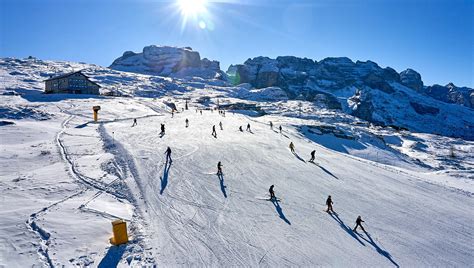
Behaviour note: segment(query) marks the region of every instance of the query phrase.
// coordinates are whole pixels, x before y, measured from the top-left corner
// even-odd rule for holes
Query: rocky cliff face
[[[423,88],[423,82],[421,79],[421,75],[417,72],[411,69],[407,69],[407,70],[401,72],[400,75],[401,83],[404,85],[417,91],[421,91]]]
[[[199,52],[193,50],[189,47],[181,48],[165,46],[156,46],[153,45],[144,47],[142,53],[136,53],[131,51],[127,51],[120,57],[115,60],[110,67],[112,69],[122,71],[155,75],[164,76],[195,76],[209,79],[218,78],[223,78],[224,76],[220,69],[218,61],[212,61],[205,58],[201,59]]]
[[[466,87],[458,87],[453,84],[454,83],[450,83],[445,86],[436,85],[425,87],[419,91],[433,98],[444,102],[462,105],[467,107],[474,108],[474,89]]]
[[[465,137],[474,138],[469,132],[474,132],[474,125],[471,120],[462,119],[458,116],[473,113],[462,106],[453,108],[441,102],[460,104],[471,108],[474,97],[472,89],[454,87],[454,85],[425,87],[419,73],[411,69],[398,73],[390,67],[382,68],[377,63],[370,61],[353,61],[346,57],[336,58],[327,58],[318,62],[310,59],[286,56],[273,59],[266,57],[258,57],[246,60],[243,64],[231,65],[226,73],[233,84],[248,83],[255,88],[280,87],[289,99],[297,99],[322,103],[329,109],[339,109],[350,114],[376,124],[433,133],[448,133],[453,136],[458,135]],[[445,124],[446,120],[454,122],[449,127]]]
[[[379,67],[376,63],[370,61],[362,62],[360,61],[354,62],[347,58],[327,58],[319,62],[310,59],[287,56],[274,59],[264,57],[260,57],[249,59],[243,64],[233,65],[229,67],[228,74],[235,83],[249,83],[258,88],[273,86],[277,86],[285,90],[291,99],[301,96],[306,99],[311,99],[319,89],[336,89],[348,86],[362,86],[377,87],[388,92],[392,90],[388,83],[393,81],[400,82],[400,75],[394,70],[388,67],[384,68]]]

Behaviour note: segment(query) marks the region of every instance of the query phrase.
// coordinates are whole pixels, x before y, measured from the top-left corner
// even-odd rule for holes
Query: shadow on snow
[[[274,199],[271,200],[273,204],[274,205],[276,210],[279,215],[280,218],[288,224],[291,225],[291,222],[287,219],[282,210],[281,206],[279,204],[278,200]]]
[[[355,239],[362,245],[365,246],[365,245],[359,238],[353,230],[342,221],[339,217],[337,213],[329,213],[332,218],[337,222],[339,223],[341,228],[344,230]]]
[[[98,265],[98,268],[106,268],[117,267],[125,251],[126,247],[125,245],[120,245],[122,246],[111,246],[108,251],[107,253]]]
[[[301,161],[306,163],[306,161],[302,158],[295,152],[292,152],[295,157]]]
[[[226,187],[228,186],[225,186],[224,181],[224,179],[223,174],[218,174],[218,176],[220,183],[220,187],[223,194],[225,198],[227,198]]]
[[[161,178],[160,176],[161,183],[161,187],[160,194],[164,194],[163,193],[167,185],[168,181],[168,176],[171,165],[171,161],[168,160],[168,157],[164,166],[163,176]]]
[[[386,258],[393,264],[397,267],[399,267],[399,266],[392,258],[391,254],[378,246],[371,237],[369,233],[365,232],[366,236],[367,234],[368,239],[367,239],[359,234],[357,233],[359,236],[361,238],[370,244],[375,248],[378,253]]]
[[[312,162],[311,163],[317,166],[321,169],[326,173],[331,176],[334,177],[334,178],[339,180],[340,179],[328,170],[322,166],[316,163]]]

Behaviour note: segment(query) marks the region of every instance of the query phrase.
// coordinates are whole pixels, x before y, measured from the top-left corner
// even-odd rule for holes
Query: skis
[[[276,198],[260,197],[256,197],[256,199],[260,200],[269,201],[273,201],[280,202],[282,201],[281,198]]]
[[[220,175],[216,173],[218,172],[211,172],[207,173],[205,172],[202,174],[207,175]]]

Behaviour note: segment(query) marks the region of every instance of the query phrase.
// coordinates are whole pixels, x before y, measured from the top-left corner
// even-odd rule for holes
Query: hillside
[[[363,266],[382,267],[399,266],[420,267],[470,266],[473,262],[473,194],[474,142],[465,140],[374,125],[339,110],[331,110],[317,102],[297,100],[278,100],[283,92],[275,88],[257,90],[245,84],[233,87],[221,80],[197,78],[173,78],[123,72],[86,64],[33,60],[1,59],[1,130],[0,187],[1,199],[0,264],[10,267],[41,266],[81,266],[100,267],[153,265],[170,266]],[[121,97],[41,94],[42,79],[67,66],[84,69],[87,75]],[[132,242],[120,247],[111,247],[107,240],[111,234],[110,220],[123,217],[128,223]],[[367,233],[351,231],[358,215],[362,216]],[[267,202],[268,188],[272,183],[281,202]],[[324,213],[327,195],[333,196],[335,215]],[[100,104],[99,122],[93,123],[91,108]],[[167,166],[164,153],[168,145],[172,150],[173,163]],[[224,175],[220,180],[215,174],[217,161],[222,161]],[[217,104],[226,109],[225,117],[212,110]],[[307,162],[311,150],[316,150],[316,164]],[[296,145],[296,156],[287,148],[291,140]],[[172,116],[168,106],[173,102],[179,110]],[[160,137],[160,123],[166,124],[166,134]],[[211,137],[212,125],[217,126],[217,138]],[[190,110],[181,110],[189,97]],[[249,122],[253,132],[244,131]],[[135,117],[139,125],[131,127]],[[270,129],[270,120],[275,124],[274,130]],[[190,125],[185,127],[186,117]]]

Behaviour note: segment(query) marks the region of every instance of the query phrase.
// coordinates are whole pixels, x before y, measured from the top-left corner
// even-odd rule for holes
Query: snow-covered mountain
[[[142,53],[137,53],[130,51],[123,52],[123,55],[115,60],[110,67],[111,69],[130,72],[155,75],[183,77],[188,76],[194,76],[211,79],[216,78],[224,79],[225,75],[220,69],[218,61],[211,61],[206,58],[201,59],[199,52],[193,50],[189,47],[181,48],[166,46],[158,46],[152,45],[144,47]]]
[[[460,119],[471,123],[469,108],[432,99],[396,81],[387,83],[396,93],[387,93],[377,88],[370,89],[376,110],[386,109],[401,122],[413,120],[422,131],[380,126],[352,115],[354,104],[362,112],[367,90],[346,86],[339,90],[330,90],[331,80],[317,82],[322,93],[308,100],[280,85],[258,87],[249,83],[234,85],[226,81],[190,75],[171,77],[120,71],[84,63],[4,58],[0,64],[0,266],[13,267],[43,266],[48,267],[185,266],[320,266],[395,267],[469,266],[474,262],[473,245],[474,141],[427,133],[434,129],[459,129]],[[42,94],[45,80],[48,76],[81,69],[102,87],[104,96],[55,94]],[[128,244],[116,247],[110,245],[111,221],[118,218],[126,219],[131,239]],[[441,109],[438,115],[413,116],[412,111],[404,112],[409,101]],[[356,76],[348,60],[333,60],[336,67]],[[358,215],[362,216],[367,233],[351,231]],[[332,195],[336,215],[324,213],[327,195]],[[267,202],[268,188],[272,183],[281,202]],[[445,121],[445,128],[439,126],[438,116],[449,108],[447,119],[458,116],[459,120]],[[91,107],[100,104],[99,122],[93,122]],[[224,177],[215,176],[217,161],[223,161]],[[166,162],[164,153],[168,145],[172,150],[172,164]],[[307,161],[312,150],[316,150],[316,165]],[[381,69],[375,73],[395,76],[396,72]],[[297,147],[294,155],[287,148],[291,141]],[[160,124],[166,124],[166,135],[159,134]],[[251,125],[251,131],[239,131],[239,126]],[[225,116],[213,110],[216,106],[226,110]],[[212,125],[217,126],[217,138],[211,136]],[[170,107],[174,105],[179,109],[172,117]],[[132,127],[133,119],[137,119],[138,125]]]
[[[318,62],[310,59],[287,56],[274,59],[266,57],[258,57],[248,60],[243,64],[234,65],[230,66],[227,72],[233,84],[250,83],[254,88],[278,87],[285,91],[288,98],[302,100],[323,102],[329,109],[339,109],[345,112],[378,125],[409,129],[415,131],[445,135],[474,140],[474,110],[469,108],[474,104],[474,90],[466,88],[458,88],[452,85],[445,87],[438,86],[424,87],[420,74],[413,70],[409,69],[399,73],[390,67],[382,68],[372,61],[360,62],[354,62],[348,58],[327,58]],[[448,105],[448,103],[461,105]]]

